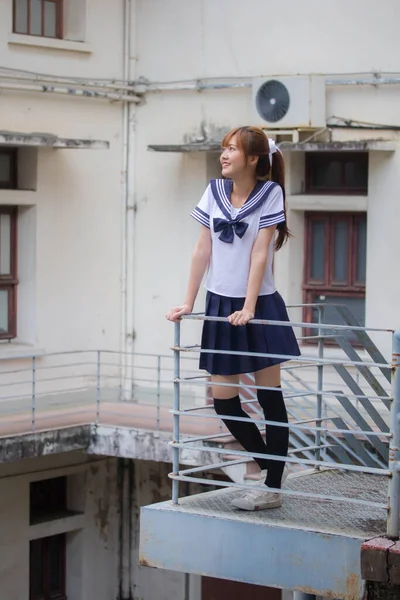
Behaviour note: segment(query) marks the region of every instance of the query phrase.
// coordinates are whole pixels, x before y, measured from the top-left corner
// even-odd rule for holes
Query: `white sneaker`
[[[267,488],[265,492],[258,490],[250,490],[244,494],[245,495],[231,501],[231,505],[242,510],[251,511],[257,511],[274,508],[282,507],[282,494],[268,491]]]

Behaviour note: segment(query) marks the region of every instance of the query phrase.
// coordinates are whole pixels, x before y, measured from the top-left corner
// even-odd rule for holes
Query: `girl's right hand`
[[[184,304],[184,305],[176,307],[171,308],[166,314],[166,318],[170,321],[175,322],[179,321],[182,316],[188,314],[192,313],[192,308],[188,304]]]

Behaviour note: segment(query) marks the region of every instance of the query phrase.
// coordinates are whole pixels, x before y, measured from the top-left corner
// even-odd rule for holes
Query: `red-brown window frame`
[[[50,39],[63,39],[63,0],[46,0],[53,2],[56,6],[56,33],[55,37],[51,36]],[[44,23],[45,15],[45,0],[41,0],[42,6],[42,11],[41,34],[34,34],[30,32],[31,18],[31,0],[27,0],[27,31],[22,35],[30,35],[38,37],[50,37],[44,35],[45,27]],[[16,4],[17,0],[13,0],[13,33],[22,34],[16,28]]]
[[[368,152],[305,152],[305,194],[338,195],[367,195],[368,191],[368,179],[369,157]],[[313,160],[322,158],[323,157],[328,161],[334,158],[344,164],[351,157],[357,160],[366,160],[367,178],[367,186],[360,188],[348,187],[344,184],[337,187],[328,187],[324,188],[320,187],[314,187],[312,184],[312,174],[317,167],[317,165],[313,164]]]
[[[39,596],[35,595],[32,590],[31,581],[30,582],[30,591],[29,600],[67,600],[66,591],[66,533],[50,537],[59,538],[61,546],[60,558],[61,562],[61,586],[62,590],[60,594],[53,595]],[[30,552],[30,571],[32,568],[32,544],[35,542],[42,541],[43,561],[44,566],[43,573],[43,580],[47,586],[50,579],[50,570],[48,566],[49,560],[50,546],[49,537],[31,541]]]
[[[0,290],[9,290],[8,301],[8,331],[4,333],[0,332],[0,339],[12,339],[16,337],[17,323],[17,287],[18,283],[17,270],[17,221],[18,211],[17,207],[4,206],[0,206],[0,214],[7,214],[11,216],[10,256],[11,262],[11,273],[8,275],[0,275]]]
[[[305,263],[303,283],[303,304],[313,303],[316,292],[322,295],[365,298],[366,282],[360,282],[356,280],[357,270],[357,255],[358,233],[357,222],[366,221],[367,217],[366,213],[317,212],[305,212]],[[334,281],[334,254],[333,235],[335,222],[346,220],[349,224],[348,270],[348,279],[347,284]],[[325,220],[325,245],[328,249],[324,258],[324,280],[312,280],[311,275],[311,263],[312,241],[311,228],[312,222]],[[303,312],[303,320],[307,323],[312,323],[312,308],[304,307]],[[312,328],[304,330],[304,336],[316,335],[316,330]],[[306,343],[317,343],[312,340],[306,340]]]
[[[17,148],[0,148],[0,155],[4,155],[10,157],[10,176],[8,181],[0,181],[0,189],[17,189]]]

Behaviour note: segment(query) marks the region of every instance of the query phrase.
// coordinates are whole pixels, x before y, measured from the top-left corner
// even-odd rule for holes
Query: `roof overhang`
[[[284,151],[299,152],[361,152],[370,151],[393,152],[396,150],[397,146],[396,142],[373,139],[368,140],[349,141],[310,142],[300,142],[296,143],[288,142],[284,142],[278,143],[279,148]],[[159,144],[149,145],[147,149],[158,152],[190,153],[201,152],[218,152],[221,147],[221,143],[216,141],[207,141],[209,142],[196,143],[198,142],[179,144]]]
[[[279,143],[279,148],[286,151],[299,152],[365,152],[369,151],[392,152],[396,151],[398,145],[393,141],[389,141],[373,139],[363,139],[365,140],[347,141],[310,142],[300,142],[296,143],[286,142]]]
[[[31,133],[13,132],[0,130],[0,146],[15,147],[49,147],[57,149],[109,149],[109,141],[71,138],[63,138],[53,134],[45,133]]]

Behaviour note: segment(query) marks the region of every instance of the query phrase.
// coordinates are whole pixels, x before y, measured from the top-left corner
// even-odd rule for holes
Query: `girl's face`
[[[223,147],[220,159],[222,169],[221,171],[223,176],[234,180],[235,176],[242,175],[247,169],[251,168],[242,150],[238,146],[236,136],[233,136],[225,147]]]

